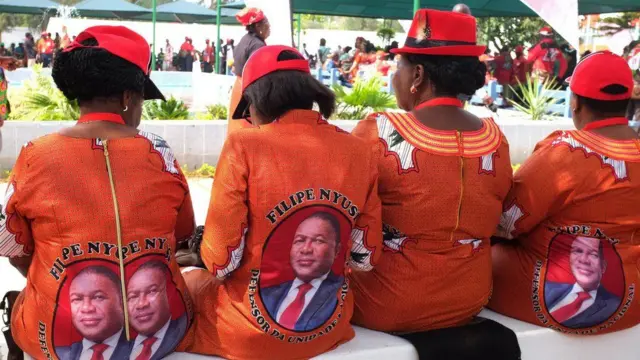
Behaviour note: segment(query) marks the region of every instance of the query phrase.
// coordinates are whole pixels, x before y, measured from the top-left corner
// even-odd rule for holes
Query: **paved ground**
[[[212,183],[212,179],[191,179],[189,183],[192,196],[197,224],[204,224],[206,217]],[[14,290],[20,290],[24,288],[26,281],[9,263],[6,258],[0,258],[0,296],[4,296],[7,291]],[[6,353],[5,340],[0,333],[0,360],[6,357]],[[0,194],[3,194],[0,198],[4,198],[6,183],[0,183]],[[2,325],[0,322],[0,329]]]

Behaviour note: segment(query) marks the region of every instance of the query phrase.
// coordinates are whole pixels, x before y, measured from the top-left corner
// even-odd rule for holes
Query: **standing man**
[[[215,52],[215,48],[210,45],[210,40],[206,38],[206,46],[202,54],[202,59],[204,66],[204,72],[207,73],[212,73],[213,71],[213,65],[215,61],[214,58]]]
[[[460,3],[454,6],[452,10],[454,12],[460,13],[468,15],[472,15],[470,8],[467,5]]]
[[[40,57],[44,68],[50,67],[55,47],[55,42],[51,38],[49,33],[43,33],[43,36],[38,46],[39,50]]]
[[[166,39],[165,50],[165,58],[163,64],[163,71],[167,71],[171,68],[173,63],[174,53],[173,47],[170,43],[169,39]]]
[[[558,79],[563,78],[568,66],[566,60],[563,55],[561,50],[553,38],[554,34],[551,28],[547,26],[541,29],[539,33],[540,37],[540,41],[535,46],[529,50],[527,61],[528,65],[532,67],[532,75],[541,81],[553,78]]]
[[[24,67],[31,67],[35,64],[37,52],[36,49],[36,44],[33,35],[30,33],[26,33],[25,38],[24,45],[26,53],[24,59]]]

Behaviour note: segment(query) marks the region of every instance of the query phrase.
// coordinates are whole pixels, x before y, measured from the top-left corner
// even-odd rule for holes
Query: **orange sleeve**
[[[186,190],[185,197],[181,206],[178,211],[175,232],[175,238],[178,243],[188,240],[194,234],[196,226],[193,206],[189,188],[187,181],[182,172],[179,166],[176,166],[179,171]]]
[[[352,135],[362,139],[368,142],[378,144],[378,138],[379,140],[377,122],[378,113],[374,113],[369,115],[364,119],[358,122],[356,126],[352,131]]]
[[[370,271],[376,264],[381,254],[383,238],[382,239],[381,201],[378,194],[378,169],[379,155],[376,149],[371,159],[371,164],[369,188],[366,201],[362,210],[356,220],[355,226],[352,232],[352,244],[350,260],[350,264],[353,269],[364,271]]]
[[[201,249],[201,256],[205,265],[216,277],[223,279],[239,267],[245,245],[245,236],[247,231],[248,219],[247,194],[248,186],[248,166],[242,144],[237,133],[233,132],[228,137],[223,147],[218,164],[207,216]]]
[[[571,199],[583,180],[569,169],[575,166],[572,162],[573,159],[568,148],[562,145],[553,146],[552,142],[560,136],[563,132],[555,132],[546,139],[539,143],[533,153],[524,163],[514,176],[513,185],[505,201],[503,211],[496,235],[503,238],[512,239],[531,231],[550,215],[556,212],[560,212]]]
[[[22,150],[12,171],[6,190],[4,205],[0,214],[0,256],[13,258],[30,256],[33,252],[34,246],[34,241],[31,232],[29,220],[20,212],[22,201],[22,196],[26,185],[25,174],[28,168],[28,151],[30,146],[28,143]]]

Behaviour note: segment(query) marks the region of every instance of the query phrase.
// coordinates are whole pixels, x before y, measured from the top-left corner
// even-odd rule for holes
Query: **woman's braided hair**
[[[59,51],[56,55],[52,71],[52,76],[56,85],[69,100],[87,101],[96,98],[118,97],[128,90],[142,95],[144,90],[145,76],[143,71],[135,65],[103,49],[89,47],[75,49],[68,52]],[[91,38],[80,42],[86,46],[98,46],[96,39]]]

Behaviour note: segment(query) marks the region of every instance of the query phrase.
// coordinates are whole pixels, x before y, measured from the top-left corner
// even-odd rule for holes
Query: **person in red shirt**
[[[192,70],[194,60],[193,55],[194,48],[192,44],[192,39],[188,37],[185,37],[185,42],[181,46],[180,51],[181,69],[182,71],[191,72]]]
[[[43,33],[42,38],[38,45],[38,49],[42,63],[43,68],[50,67],[54,49],[55,49],[55,43],[51,38],[50,33]]]
[[[526,77],[527,73],[526,68],[526,58],[524,55],[524,50],[522,45],[515,46],[515,58],[513,62],[513,69],[514,75],[513,80],[513,84],[517,84],[518,82],[522,83],[526,82]]]
[[[503,95],[505,99],[511,98],[511,93],[509,85],[511,84],[514,77],[513,59],[511,57],[509,49],[505,45],[501,50],[500,54],[494,58],[495,68],[494,75],[499,84],[503,86]]]
[[[215,52],[215,48],[210,45],[210,41],[208,38],[206,41],[206,47],[203,52],[202,55],[202,59],[204,66],[204,72],[208,73],[212,73],[213,71],[213,66],[215,62],[214,57]]]
[[[533,76],[541,81],[551,78],[563,78],[567,68],[567,62],[553,37],[553,32],[550,27],[543,27],[540,31],[541,40],[535,46],[529,50],[527,62],[533,68],[532,72]]]

